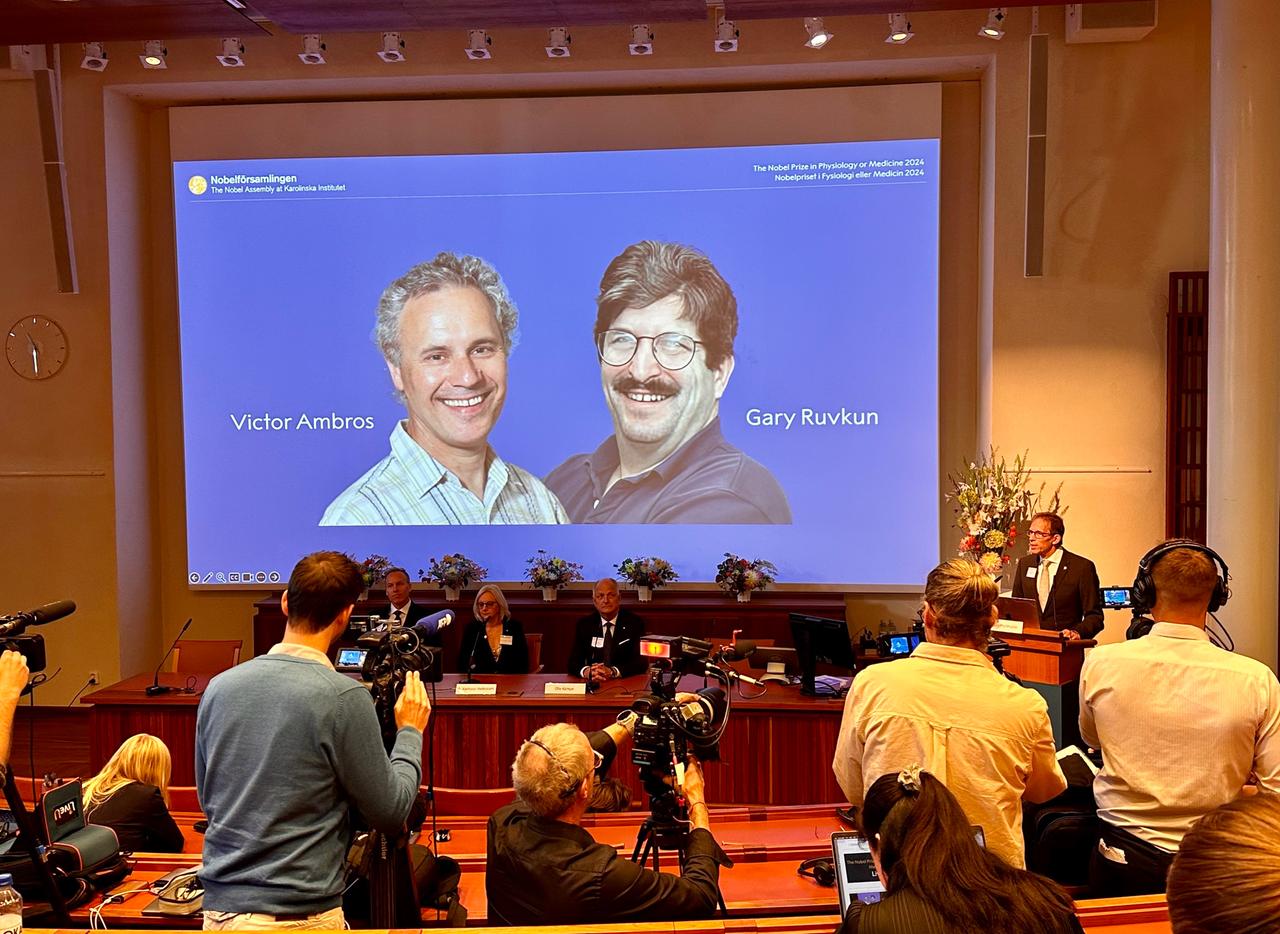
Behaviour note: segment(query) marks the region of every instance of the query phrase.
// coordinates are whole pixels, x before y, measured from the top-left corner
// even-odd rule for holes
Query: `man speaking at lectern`
[[[1012,593],[1014,597],[1036,599],[1040,608],[1042,629],[1060,630],[1066,638],[1092,638],[1102,630],[1104,622],[1100,601],[1098,576],[1093,561],[1061,548],[1066,526],[1060,516],[1051,512],[1041,512],[1032,517],[1029,532],[1029,553],[1017,562]]]

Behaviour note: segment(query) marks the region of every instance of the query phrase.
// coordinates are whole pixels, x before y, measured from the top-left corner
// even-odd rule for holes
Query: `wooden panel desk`
[[[90,706],[90,760],[95,772],[101,768],[124,740],[137,733],[150,733],[164,740],[172,754],[171,783],[175,785],[194,785],[194,742],[196,709],[210,676],[204,675],[160,673],[158,683],[184,689],[178,692],[148,697],[145,689],[154,682],[151,674],[137,675],[84,696],[80,702]]]
[[[436,691],[434,723],[435,785],[469,788],[503,787],[510,784],[510,765],[520,744],[541,726],[558,721],[574,722],[586,729],[601,729],[647,690],[644,676],[610,682],[595,694],[584,696],[544,696],[545,683],[565,680],[564,675],[482,676],[476,680],[498,684],[493,697],[458,697],[452,693],[461,676],[447,675]],[[708,797],[717,804],[815,804],[843,799],[829,766],[843,708],[839,700],[802,697],[794,686],[771,684],[760,697],[733,698],[729,725],[721,744],[722,762],[708,765]],[[173,754],[173,785],[194,785],[194,733],[196,708],[208,679],[196,678],[192,694],[145,695],[151,676],[140,675],[86,696],[82,702],[91,705],[91,760],[97,770],[122,741],[135,732],[150,732],[164,740]],[[630,786],[639,803],[642,785],[629,759],[619,759],[610,773]],[[161,675],[162,683],[186,684],[190,676]],[[686,678],[683,686],[691,691],[704,685],[702,678]]]

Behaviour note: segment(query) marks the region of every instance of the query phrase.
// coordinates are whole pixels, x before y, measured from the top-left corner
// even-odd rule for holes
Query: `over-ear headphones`
[[[825,887],[834,887],[836,879],[836,873],[831,860],[823,858],[814,858],[803,861],[797,869],[797,875],[812,879],[818,884]]]
[[[1157,596],[1152,569],[1163,557],[1174,550],[1187,549],[1202,553],[1211,559],[1218,570],[1218,578],[1208,604],[1208,612],[1215,612],[1227,602],[1231,594],[1229,586],[1230,575],[1228,566],[1220,555],[1207,546],[1189,539],[1173,539],[1155,546],[1140,559],[1132,589],[1132,603],[1135,614],[1149,613],[1155,604]]]

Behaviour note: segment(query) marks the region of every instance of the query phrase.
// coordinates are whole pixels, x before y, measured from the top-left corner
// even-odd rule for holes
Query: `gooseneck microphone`
[[[21,633],[27,626],[40,626],[63,618],[76,612],[76,602],[69,600],[63,600],[47,604],[28,611],[16,613],[5,617],[0,617],[0,638]]]
[[[153,684],[145,689],[146,696],[153,696],[176,692],[182,689],[174,686],[162,685],[158,684],[158,675],[165,662],[172,653],[178,642],[192,624],[193,618],[189,618],[185,623],[156,668],[153,679]]]

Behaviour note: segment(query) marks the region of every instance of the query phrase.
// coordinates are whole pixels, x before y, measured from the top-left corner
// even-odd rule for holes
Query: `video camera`
[[[719,760],[719,744],[728,722],[729,699],[724,687],[707,687],[696,692],[696,700],[683,702],[675,699],[681,677],[687,674],[716,677],[727,686],[738,674],[711,661],[712,643],[686,636],[656,636],[643,639],[640,646],[641,655],[649,660],[649,694],[636,699],[630,708],[636,713],[632,761],[639,769],[650,804],[653,833],[658,847],[683,850],[687,842],[688,826],[687,807],[676,788],[683,780],[684,766],[691,754],[706,762]]]
[[[34,674],[45,670],[47,662],[43,636],[36,634],[26,635],[25,630],[30,626],[40,626],[63,618],[75,612],[76,606],[75,601],[65,600],[44,605],[30,611],[0,616],[0,650],[14,650],[24,655],[29,673]]]
[[[358,637],[357,646],[366,652],[361,673],[362,680],[371,685],[371,691],[387,748],[393,746],[396,732],[394,709],[408,672],[417,670],[425,683],[436,683],[443,679],[443,651],[428,643],[427,639],[452,621],[452,613],[443,611],[424,618],[412,627],[378,628]]]

